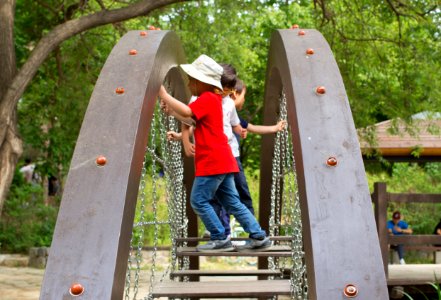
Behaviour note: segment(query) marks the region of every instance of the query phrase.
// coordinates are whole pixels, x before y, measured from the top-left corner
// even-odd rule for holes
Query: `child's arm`
[[[160,102],[160,106],[163,112],[167,114],[168,115],[172,116],[181,122],[186,124],[190,126],[194,126],[195,124],[195,123],[194,119],[190,118],[185,118],[182,116],[178,114],[167,105],[164,100],[161,100]]]
[[[159,97],[164,101],[168,108],[184,118],[191,118],[193,115],[193,113],[189,106],[172,97],[172,96],[168,94],[164,86],[161,85],[159,93]]]
[[[232,126],[233,133],[234,132],[239,135],[242,139],[245,139],[247,135],[247,129],[245,129],[239,124],[240,125]]]
[[[168,131],[167,134],[167,139],[170,141],[178,141],[182,140],[182,133],[180,133],[173,131]]]
[[[279,121],[276,125],[269,126],[259,125],[254,125],[250,123],[248,124],[247,131],[252,133],[259,134],[266,134],[275,133],[284,130],[285,126],[286,126],[286,122],[285,120],[281,120],[283,121]]]
[[[191,126],[185,125],[187,124],[182,123],[181,129],[182,131],[182,141],[184,149],[185,155],[189,157],[193,157],[195,154],[195,147],[193,143],[191,143],[190,138],[193,134],[193,127]]]
[[[233,132],[234,132],[239,135],[241,135],[243,130],[242,126],[239,123],[238,125],[232,126],[232,128]]]

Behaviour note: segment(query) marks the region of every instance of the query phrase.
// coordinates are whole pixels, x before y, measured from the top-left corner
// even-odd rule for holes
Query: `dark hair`
[[[400,219],[401,217],[401,215],[399,211],[395,211],[392,216],[393,219]]]
[[[223,67],[223,73],[221,77],[221,83],[224,88],[234,88],[236,84],[237,76],[236,70],[235,69],[232,65],[224,63],[219,64]]]
[[[245,86],[244,82],[241,79],[237,78],[236,84],[235,86],[235,90],[238,91],[236,92],[240,94]]]

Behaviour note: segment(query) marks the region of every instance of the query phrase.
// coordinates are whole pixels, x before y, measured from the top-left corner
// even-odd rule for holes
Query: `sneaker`
[[[243,246],[248,242],[245,240],[241,240],[237,241],[232,241],[233,246]]]
[[[208,243],[202,245],[198,245],[196,248],[197,251],[202,252],[228,252],[235,251],[235,249],[232,244],[229,238],[228,238],[224,240],[211,240],[207,242]]]
[[[404,259],[402,257],[399,261],[401,265],[405,265],[406,264]]]
[[[250,239],[246,241],[245,245],[240,246],[236,246],[236,249],[239,251],[253,250],[258,250],[268,248],[272,246],[272,242],[270,241],[269,237],[265,237],[265,238],[261,240],[255,239]]]
[[[202,238],[210,238],[211,234],[208,230],[205,230],[203,234]]]

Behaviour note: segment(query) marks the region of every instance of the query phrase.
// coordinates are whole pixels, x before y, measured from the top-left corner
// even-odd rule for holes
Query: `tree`
[[[441,66],[441,42],[441,18],[439,0],[411,0],[407,1],[397,0],[361,0],[357,1],[333,0],[315,0],[315,5],[320,13],[317,17],[316,26],[324,34],[335,54],[336,59],[343,77],[354,117],[357,127],[365,127],[384,120],[401,118],[410,122],[413,114],[423,111],[438,111],[441,106],[441,76],[439,70]]]
[[[38,27],[32,38],[23,41],[13,36],[14,12],[15,0],[0,1],[0,142],[0,208],[4,200],[10,178],[22,148],[17,131],[17,103],[38,68],[51,52],[50,64],[45,63],[28,89],[20,103],[18,116],[31,116],[37,105],[39,117],[43,116],[48,126],[56,129],[57,123],[55,117],[79,129],[80,115],[76,116],[75,122],[63,115],[67,108],[52,102],[61,98],[66,99],[78,97],[78,86],[69,83],[68,88],[58,74],[59,60],[74,61],[82,57],[63,52],[60,42],[76,35],[64,48],[76,49],[75,41],[88,38],[77,34],[96,26],[113,23],[113,28],[102,26],[95,32],[98,36],[104,32],[108,36],[115,32],[116,39],[126,29],[138,29],[150,23],[165,29],[175,30],[180,37],[189,62],[203,52],[218,61],[231,63],[239,70],[239,75],[247,85],[247,102],[242,117],[256,124],[260,124],[262,120],[261,112],[269,38],[274,29],[287,28],[296,23],[303,28],[316,28],[325,36],[333,51],[343,77],[357,127],[364,127],[383,120],[400,117],[409,119],[412,114],[425,110],[435,110],[441,107],[440,82],[441,44],[440,10],[436,0],[361,0],[357,1],[337,0],[246,0],[240,1],[218,0],[181,1],[163,0],[154,1],[126,0],[17,0],[17,20],[22,23],[22,27]],[[242,145],[246,165],[258,168],[259,136],[250,136]],[[30,144],[29,136],[38,136],[42,140],[35,140],[35,144],[48,140],[64,138],[64,132],[58,132],[47,138],[42,136],[39,127],[20,122],[20,132],[27,137],[26,144]],[[153,10],[175,2],[166,8],[157,9],[145,18],[132,19],[123,23],[118,23],[131,17],[144,15]],[[46,106],[41,109],[42,103],[29,101],[29,94],[39,96]],[[40,95],[49,82],[53,94]],[[58,150],[69,154],[74,145],[69,144]],[[14,40],[16,45],[21,43],[15,59]],[[86,77],[90,83],[97,74]],[[41,14],[35,15],[35,9],[43,10]],[[78,72],[69,68],[66,73]],[[97,61],[104,61],[104,53]],[[48,25],[41,26],[42,18]],[[48,32],[43,37],[40,32]],[[63,160],[71,160],[65,155]],[[50,156],[58,153],[45,153]]]
[[[262,120],[263,93],[269,42],[269,38],[273,30],[287,28],[297,23],[302,28],[315,28],[323,34],[331,47],[343,78],[356,125],[362,128],[384,120],[402,118],[411,124],[411,116],[422,111],[438,111],[441,106],[441,73],[436,71],[441,68],[441,16],[438,1],[434,0],[360,0],[356,1],[338,0],[293,0],[289,1],[277,0],[244,1],[208,0],[173,5],[162,11],[157,11],[148,17],[160,22],[161,28],[175,30],[181,38],[186,53],[190,61],[201,53],[205,53],[219,61],[232,63],[239,71],[239,75],[247,85],[247,101],[242,116],[255,124],[260,124]],[[244,165],[258,168],[259,136],[250,135],[242,143],[242,157],[245,161]]]
[[[0,214],[19,158],[22,152],[22,142],[17,130],[17,103],[39,68],[49,55],[53,51],[64,41],[77,34],[105,24],[120,22],[135,17],[145,15],[156,9],[174,3],[189,0],[165,0],[119,1],[118,8],[108,9],[104,0],[96,0],[94,7],[88,0],[73,1],[35,1],[42,6],[46,7],[48,11],[56,11],[62,16],[57,25],[41,38],[22,66],[17,70],[14,33],[14,27],[16,0],[1,0],[0,5],[0,68],[3,72],[0,72]],[[69,3],[69,6],[64,6],[65,2]]]

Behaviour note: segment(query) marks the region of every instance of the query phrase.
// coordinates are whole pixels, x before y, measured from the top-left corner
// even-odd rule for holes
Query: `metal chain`
[[[307,287],[306,268],[303,248],[301,215],[294,155],[293,146],[291,136],[291,129],[288,124],[285,130],[276,134],[272,166],[271,206],[270,227],[270,231],[271,235],[276,235],[283,234],[291,237],[291,246],[292,252],[290,260],[285,258],[280,259],[276,261],[272,256],[269,260],[269,267],[273,269],[285,269],[287,264],[291,264],[290,286],[292,299],[301,300],[305,300],[308,298]],[[287,106],[285,94],[282,93],[280,99],[279,116],[279,120],[287,120]]]
[[[126,275],[126,281],[125,300],[130,300],[130,290],[133,286],[133,299],[136,300],[138,291],[142,257],[142,246],[144,238],[144,229],[148,226],[152,226],[154,229],[152,260],[150,267],[150,284],[149,293],[142,299],[152,299],[152,293],[155,282],[156,272],[156,265],[159,225],[168,225],[170,231],[170,235],[172,246],[170,255],[171,262],[159,280],[159,282],[163,281],[169,273],[177,268],[176,237],[187,237],[187,232],[188,220],[186,217],[186,199],[185,188],[183,182],[183,174],[182,147],[180,142],[167,141],[166,135],[168,130],[172,130],[177,131],[178,123],[174,118],[165,116],[160,109],[158,104],[156,106],[150,128],[150,134],[149,145],[146,149],[146,153],[141,176],[140,187],[138,195],[138,203],[139,221],[134,224],[134,230],[131,243],[129,256],[128,269]],[[168,220],[158,220],[158,191],[160,187],[158,184],[159,180],[158,173],[160,167],[164,172],[165,186]],[[151,171],[151,182],[152,184],[151,201],[152,220],[145,220],[146,198],[147,166],[150,165]],[[182,262],[182,267],[188,269],[189,267],[189,258]],[[137,233],[139,237],[136,245],[132,244]],[[136,261],[136,269],[133,271],[133,261]],[[132,272],[134,272],[134,277],[132,282]],[[136,253],[133,252],[136,247]]]

